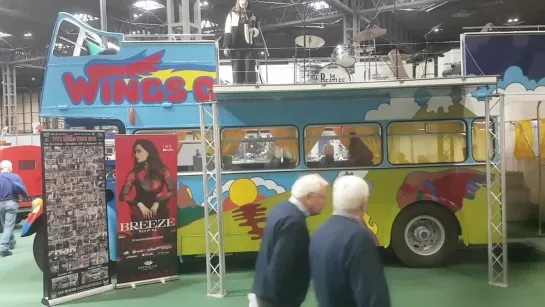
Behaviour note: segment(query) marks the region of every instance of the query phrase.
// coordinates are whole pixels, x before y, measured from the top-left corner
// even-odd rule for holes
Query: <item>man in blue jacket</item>
[[[7,160],[0,161],[0,221],[3,226],[3,233],[0,242],[0,256],[4,257],[12,255],[11,251],[15,246],[16,241],[15,241],[13,233],[14,228],[19,205],[18,202],[19,196],[28,197],[26,188],[19,175],[12,173],[12,163]]]
[[[294,184],[291,191],[291,196],[289,200],[276,206],[269,212],[257,260],[253,290],[258,307],[299,307],[305,300],[310,281],[310,269],[308,252],[309,234],[305,217],[320,214],[327,202],[326,189],[329,183],[317,174],[302,176]]]
[[[390,297],[381,262],[373,237],[365,226],[363,218],[366,210],[369,193],[369,186],[363,179],[355,176],[344,176],[337,179],[333,184],[333,202],[334,212],[332,217],[317,230],[312,239],[309,247],[310,255],[311,270],[317,299],[320,307],[390,307]]]

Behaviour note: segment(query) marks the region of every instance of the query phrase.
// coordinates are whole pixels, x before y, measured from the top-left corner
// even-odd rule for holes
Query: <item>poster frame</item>
[[[114,284],[116,289],[131,288],[135,289],[138,286],[153,284],[157,283],[166,284],[166,282],[178,280],[179,278],[178,272],[178,268],[176,268],[176,275],[154,278],[141,280],[137,281],[118,283]],[[159,133],[149,134],[135,134],[115,135],[116,141],[118,137],[136,139],[140,138],[145,139],[149,137],[162,137],[171,136],[176,139],[176,147],[178,142],[176,133],[165,133],[163,134]],[[178,238],[173,242],[174,246],[174,251],[175,255],[172,257],[178,258],[177,252],[178,246]],[[118,179],[120,178],[116,178],[116,189],[116,193],[115,197],[119,205],[119,201],[117,198],[120,192],[117,188],[118,188]],[[176,169],[172,170],[175,177],[176,186],[178,185],[177,180],[177,167]],[[119,211],[117,215],[116,226],[116,230],[119,225]],[[177,230],[178,219],[177,214],[175,217],[176,221],[175,226]],[[117,146],[118,142],[115,142],[116,150],[116,157],[118,153]],[[117,168],[118,166],[116,163],[116,177],[117,177],[118,172]],[[117,246],[116,250],[119,252],[121,247]],[[116,242],[118,242],[116,232]],[[174,197],[176,199],[176,193]],[[177,194],[177,187],[176,192]]]

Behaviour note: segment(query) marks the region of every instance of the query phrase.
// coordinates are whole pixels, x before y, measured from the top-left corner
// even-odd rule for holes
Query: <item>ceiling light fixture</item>
[[[75,18],[83,22],[86,22],[98,20],[98,17],[92,16],[88,14],[80,13],[74,15]]]
[[[150,11],[160,9],[165,7],[164,5],[153,0],[141,0],[134,3],[133,2],[133,7],[141,9],[146,11]]]
[[[29,33],[24,33],[24,37],[27,38],[29,38],[33,36],[32,33],[28,32]]]
[[[203,6],[208,6],[209,2],[208,4],[208,1],[204,1],[200,4]]]
[[[309,7],[310,6],[315,10],[321,10],[328,9],[330,6],[327,2],[323,1],[314,1],[316,2],[308,3]]]
[[[12,35],[7,33],[1,32],[0,33],[0,38],[11,37]]]
[[[207,20],[202,20],[201,23],[201,28],[204,29],[212,26],[211,22]]]
[[[519,22],[519,18],[510,18],[509,20],[508,18],[508,23],[512,24],[513,23],[517,23]]]

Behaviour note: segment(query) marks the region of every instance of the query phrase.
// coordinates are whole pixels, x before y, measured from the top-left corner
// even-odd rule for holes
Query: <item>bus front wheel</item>
[[[459,228],[457,220],[453,213],[439,204],[431,203],[419,203],[408,207],[400,212],[395,221],[392,230],[391,247],[398,258],[407,266],[422,268],[438,267],[446,265],[450,257],[455,252],[459,234]]]
[[[44,272],[45,267],[44,258],[45,242],[45,238],[43,234],[39,231],[34,235],[33,248],[33,253],[35,261],[37,265],[42,272]]]

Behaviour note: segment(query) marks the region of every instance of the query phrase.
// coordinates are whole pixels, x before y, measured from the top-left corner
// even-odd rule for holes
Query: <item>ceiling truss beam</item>
[[[341,13],[335,13],[333,14],[323,16],[315,17],[314,17],[303,20],[287,21],[274,24],[268,24],[261,26],[262,30],[269,30],[273,29],[289,27],[302,25],[303,24],[307,24],[311,23],[320,22],[343,18],[345,15]]]
[[[390,12],[403,9],[405,10],[410,9],[415,9],[436,4],[443,2],[455,2],[460,0],[397,0],[391,1],[393,0],[384,0],[385,4],[383,4],[378,8],[382,12]],[[374,15],[376,11],[376,7],[374,8],[367,8],[359,10],[357,13],[363,15]],[[372,1],[376,6],[377,1]]]
[[[416,43],[420,41],[416,36],[409,32],[406,28],[402,26],[395,20],[391,14],[382,14],[382,6],[369,9],[376,17],[372,20],[367,17],[359,13],[363,10],[359,9],[363,7],[367,4],[363,0],[352,4],[355,9],[351,8],[348,0],[328,0],[330,4],[338,8],[349,16],[356,14],[362,23],[362,25],[376,25],[387,30],[387,33],[384,37],[384,39],[399,49],[409,53],[413,53],[417,51]],[[372,6],[381,3],[373,1]],[[421,0],[424,1],[431,1],[429,0]]]

